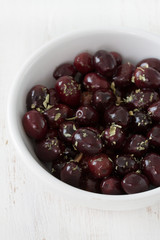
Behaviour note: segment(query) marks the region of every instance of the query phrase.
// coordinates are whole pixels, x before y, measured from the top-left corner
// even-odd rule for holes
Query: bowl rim
[[[135,201],[160,194],[160,188],[158,187],[154,189],[145,192],[126,195],[108,195],[89,192],[73,187],[65,183],[54,177],[42,167],[40,165],[30,154],[21,138],[20,133],[17,134],[17,131],[14,125],[16,122],[16,117],[14,112],[14,108],[12,108],[12,104],[14,101],[15,96],[14,93],[16,89],[17,83],[23,78],[24,72],[26,72],[30,65],[31,65],[43,54],[52,46],[62,41],[63,42],[65,38],[69,39],[75,37],[73,36],[77,36],[88,35],[97,33],[105,33],[111,34],[116,33],[123,34],[136,35],[140,37],[144,37],[156,42],[160,42],[160,36],[156,34],[145,31],[139,30],[133,28],[125,27],[108,27],[110,28],[86,29],[87,30],[70,31],[69,33],[61,35],[52,39],[43,45],[30,56],[24,63],[15,77],[13,82],[9,91],[7,103],[7,119],[8,131],[12,141],[16,150],[22,158],[23,161],[32,172],[44,182],[48,183],[51,187],[59,192],[64,193],[68,195],[73,195],[77,198],[85,200],[98,200],[98,201],[102,200],[106,201],[124,203],[128,203],[132,201]],[[22,155],[25,151],[26,156]]]

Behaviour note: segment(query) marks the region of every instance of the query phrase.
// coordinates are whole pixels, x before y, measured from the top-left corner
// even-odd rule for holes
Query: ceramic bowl
[[[74,203],[93,208],[108,210],[125,210],[145,207],[153,204],[160,200],[160,187],[146,192],[129,195],[105,195],[88,192],[73,187],[57,179],[44,169],[36,157],[31,144],[22,127],[22,117],[26,110],[26,106],[25,102],[27,93],[31,87],[37,84],[42,84],[48,87],[54,87],[53,72],[55,67],[64,62],[72,61],[77,54],[83,51],[88,51],[93,53],[101,49],[105,49],[108,51],[116,51],[122,54],[124,61],[129,61],[135,63],[146,57],[155,57],[160,58],[160,37],[152,34],[135,30],[115,28],[110,29],[103,29],[75,32],[56,38],[43,46],[30,57],[22,67],[15,79],[11,88],[8,101],[7,116],[9,131],[16,149],[19,153],[24,164],[28,166],[30,170],[40,178],[40,181],[45,181],[47,186],[52,188],[55,194],[60,194],[69,199]]]

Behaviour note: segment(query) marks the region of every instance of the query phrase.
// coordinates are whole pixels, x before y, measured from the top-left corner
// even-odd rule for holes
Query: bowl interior
[[[10,131],[14,137],[14,141],[18,143],[20,150],[25,149],[29,154],[32,162],[37,160],[37,167],[39,162],[34,152],[30,142],[23,130],[21,121],[22,117],[26,110],[26,95],[32,86],[39,84],[43,84],[49,88],[54,86],[54,81],[52,76],[54,70],[59,64],[67,62],[72,62],[77,54],[83,51],[88,51],[93,53],[101,49],[105,49],[108,51],[116,51],[122,54],[124,61],[130,61],[131,63],[135,63],[146,57],[160,57],[158,49],[160,49],[160,41],[155,37],[151,35],[138,32],[123,31],[119,30],[115,31],[109,30],[111,31],[99,31],[71,34],[52,41],[42,48],[28,60],[14,82],[10,95],[9,106],[8,105]],[[99,198],[104,198],[104,196],[99,196]]]

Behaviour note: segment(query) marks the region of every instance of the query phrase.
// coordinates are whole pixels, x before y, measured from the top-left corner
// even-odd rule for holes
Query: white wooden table
[[[93,28],[99,26],[117,25],[128,26],[137,28],[160,34],[160,1],[156,0],[135,0],[130,1],[126,0],[90,0],[79,1],[63,0],[32,0],[0,0],[0,107],[1,111],[0,118],[0,151],[1,155],[0,164],[0,240],[99,240],[103,239],[112,240],[151,240],[160,240],[160,204],[134,211],[120,212],[95,210],[76,206],[72,207],[72,202],[68,202],[49,190],[44,182],[40,182],[24,165],[13,146],[8,134],[6,120],[6,108],[8,91],[13,80],[22,63],[40,46],[56,36],[74,29]]]

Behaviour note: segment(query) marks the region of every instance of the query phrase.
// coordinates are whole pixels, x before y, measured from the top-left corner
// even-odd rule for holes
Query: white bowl
[[[148,33],[127,29],[114,29],[93,30],[82,32],[74,32],[64,36],[55,39],[46,44],[33,54],[30,58],[24,65],[15,79],[9,95],[7,115],[9,130],[13,141],[17,150],[20,154],[21,158],[28,167],[41,178],[41,181],[46,181],[46,185],[50,185],[55,193],[59,193],[77,203],[83,205],[93,208],[108,210],[125,210],[145,207],[153,204],[160,200],[160,187],[146,192],[136,194],[115,196],[113,195],[105,195],[87,192],[73,187],[62,182],[54,177],[41,166],[34,152],[29,140],[23,130],[21,121],[22,117],[26,110],[25,105],[26,94],[33,85],[42,84],[52,88],[54,85],[52,74],[56,66],[63,62],[72,61],[77,54],[83,51],[87,51],[94,52],[100,49],[105,49],[109,51],[117,51],[123,55],[125,60],[135,63],[146,57],[156,57],[160,58],[160,37]]]

